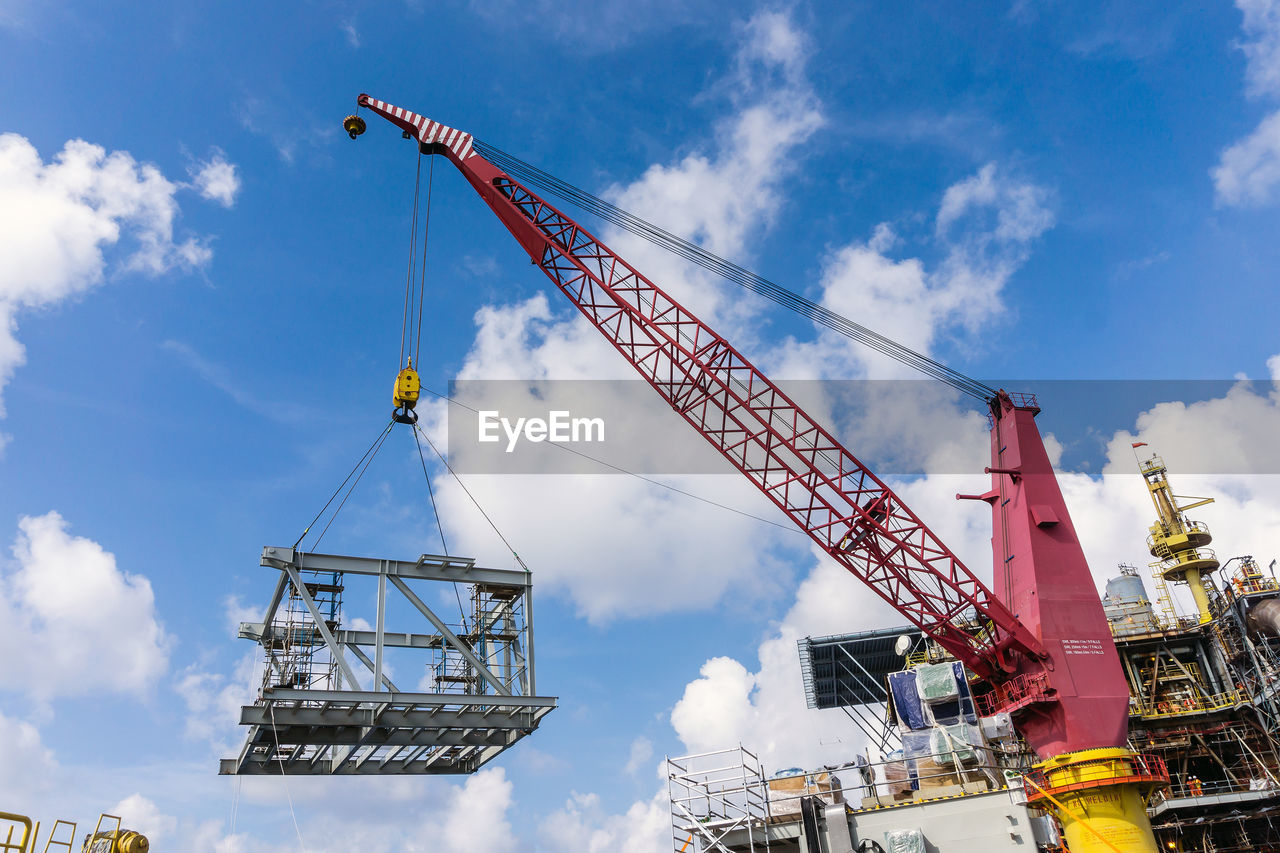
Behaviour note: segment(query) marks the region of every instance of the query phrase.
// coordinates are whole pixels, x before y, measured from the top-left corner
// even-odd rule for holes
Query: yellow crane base
[[[1029,798],[1048,800],[1063,827],[1064,842],[1071,853],[1157,853],[1158,848],[1146,810],[1145,797],[1153,789],[1167,783],[1167,775],[1146,765],[1142,757],[1124,748],[1104,748],[1078,751],[1057,756],[1036,765],[1037,773],[1030,777]]]

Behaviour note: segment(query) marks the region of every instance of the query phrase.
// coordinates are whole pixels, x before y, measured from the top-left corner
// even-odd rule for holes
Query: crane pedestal
[[[1145,805],[1145,798],[1151,791],[1168,784],[1169,778],[1164,762],[1157,757],[1138,754],[1124,748],[1102,748],[1065,753],[1037,764],[1035,770],[1027,776],[1029,801],[1044,800],[1061,822],[1067,847],[1074,853],[1154,853],[1158,850]]]

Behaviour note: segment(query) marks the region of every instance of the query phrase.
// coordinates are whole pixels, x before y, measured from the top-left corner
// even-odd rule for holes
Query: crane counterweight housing
[[[1075,773],[1075,752],[1108,749],[1108,767],[1125,767],[1128,689],[1095,585],[1034,419],[1039,410],[1034,400],[1000,392],[992,401],[992,489],[982,496],[993,512],[994,592],[947,547],[897,494],[720,335],[574,221],[489,160],[490,148],[468,134],[363,94],[357,101],[417,139],[420,152],[443,155],[451,161],[543,272],[669,405],[819,546],[923,632],[986,681],[985,703],[993,711],[1010,713],[1027,742],[1049,765],[1046,785]],[[1115,800],[1114,836],[1126,852],[1155,851],[1148,819],[1119,770],[1085,791]],[[1074,848],[1087,849],[1086,831],[1068,818],[1066,833]]]

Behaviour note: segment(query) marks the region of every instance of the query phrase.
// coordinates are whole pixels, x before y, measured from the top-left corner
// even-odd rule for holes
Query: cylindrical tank
[[[1280,636],[1280,599],[1270,598],[1253,605],[1247,612],[1246,623],[1249,634],[1253,637],[1266,636]]]
[[[1150,601],[1147,596],[1141,577],[1127,572],[1108,580],[1103,601],[1106,617],[1111,624],[1114,635],[1121,636],[1151,632],[1158,629],[1158,624]]]

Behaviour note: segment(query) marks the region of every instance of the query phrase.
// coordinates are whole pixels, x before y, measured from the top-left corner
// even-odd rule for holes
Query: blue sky
[[[234,749],[251,645],[234,639],[233,621],[266,602],[271,578],[256,563],[263,544],[290,544],[385,422],[396,357],[415,157],[393,128],[367,113],[369,133],[353,144],[339,128],[361,91],[451,124],[973,375],[993,380],[1254,379],[1254,384],[1175,387],[1200,396],[1145,397],[1088,433],[1046,399],[1042,427],[1065,445],[1063,487],[1099,579],[1119,560],[1141,561],[1149,510],[1127,444],[1139,436],[1188,472],[1186,492],[1220,496],[1204,513],[1223,553],[1271,558],[1280,525],[1280,491],[1276,459],[1280,226],[1280,3],[1258,0],[1171,9],[1167,3],[801,4],[463,2],[129,5],[0,1],[0,346],[0,765],[24,768],[0,781],[0,809],[82,820],[117,805],[169,850],[299,850],[289,799],[307,850],[604,850],[667,850],[661,756],[745,742],[775,768],[843,760],[862,743],[841,715],[802,711],[794,638],[901,621],[811,552],[800,535],[629,477],[479,477],[466,481],[536,573],[539,685],[562,701],[540,731],[472,780],[236,782],[215,776],[216,759]],[[422,380],[440,391],[454,378],[618,378],[629,370],[547,284],[459,176],[442,159],[435,167]],[[950,496],[982,485],[982,420],[953,399],[905,395],[864,413],[830,413],[851,450],[871,460],[909,456],[933,474],[901,482],[905,497],[977,569],[989,573],[988,520]],[[624,236],[599,229],[609,244],[727,334],[774,376],[801,379],[902,377],[901,371]],[[438,544],[413,443],[396,432],[325,541],[325,551],[412,557]],[[496,566],[511,560],[457,486],[434,467],[449,543]],[[663,478],[694,495],[767,517],[766,503],[731,475]],[[442,409],[424,404],[425,423],[443,437]]]

